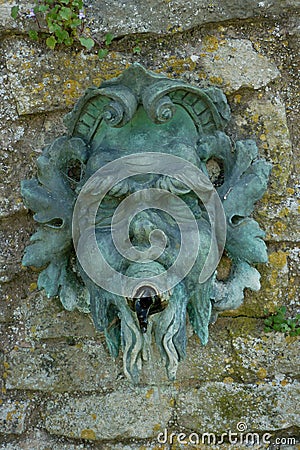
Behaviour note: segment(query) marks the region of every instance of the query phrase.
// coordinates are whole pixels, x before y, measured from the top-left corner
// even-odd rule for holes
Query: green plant
[[[291,336],[296,336],[300,335],[300,314],[297,314],[295,318],[286,318],[286,313],[287,309],[284,305],[276,309],[276,313],[271,315],[264,320],[265,327],[264,331],[267,332],[276,331],[284,333],[288,333]]]
[[[105,48],[100,48],[100,50],[98,52],[98,56],[101,60],[103,58],[107,55],[108,51],[108,48],[111,43],[113,39],[113,34],[111,33],[107,33],[105,37],[104,44],[107,47]]]
[[[35,6],[26,13],[21,13],[19,6],[13,6],[11,10],[11,16],[16,20],[20,19],[31,23],[36,22],[37,29],[29,29],[28,34],[30,38],[37,41],[40,38],[44,38],[47,46],[53,50],[59,44],[70,46],[75,42],[79,43],[89,51],[94,47],[99,47],[98,55],[100,59],[107,55],[109,46],[114,38],[113,33],[107,33],[103,42],[99,42],[95,37],[91,36],[89,30],[85,26],[85,13],[83,7],[83,0],[35,0]]]

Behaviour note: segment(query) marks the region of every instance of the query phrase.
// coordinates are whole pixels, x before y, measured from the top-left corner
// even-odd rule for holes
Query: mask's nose
[[[149,310],[153,306],[160,301],[153,287],[149,286],[141,286],[137,291],[135,295],[135,310],[139,323],[142,333],[146,333],[147,329]]]
[[[130,235],[131,241],[135,243],[136,245],[140,244],[144,244],[149,242],[149,236],[152,231],[158,227],[148,218],[148,214],[145,212],[141,212],[134,218],[131,224],[130,229]]]

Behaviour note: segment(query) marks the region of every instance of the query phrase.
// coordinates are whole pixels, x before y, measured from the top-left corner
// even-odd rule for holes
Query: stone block
[[[219,39],[215,36],[209,35],[204,37],[202,45],[200,49],[200,55],[203,67],[211,84],[216,84],[223,88],[227,95],[243,88],[259,89],[277,78],[280,74],[275,64],[263,55],[258,53],[253,47],[251,41],[244,39]]]
[[[108,353],[103,344],[95,341],[88,343],[80,343],[74,346],[70,346],[66,344],[58,344],[49,348],[46,345],[44,349],[25,348],[21,348],[13,350],[6,356],[7,372],[6,387],[8,390],[13,389],[19,389],[49,391],[79,391],[83,392],[96,391],[100,391],[115,383],[118,375],[118,367]]]
[[[282,242],[297,243],[300,239],[300,230],[298,225],[299,219],[299,199],[298,199],[294,188],[286,188],[286,196],[280,196],[270,193],[265,195],[259,204],[255,213],[256,219],[263,227],[266,233],[266,240],[273,242]],[[286,166],[290,165],[291,159],[283,164]],[[286,172],[286,180],[282,179],[285,184],[287,182],[288,172]]]
[[[74,337],[72,338],[85,337],[96,338],[97,334],[90,315],[75,311],[68,311],[64,309],[57,297],[48,299],[43,291],[35,291],[24,301],[21,307],[22,314],[26,319],[25,324],[28,340],[54,339],[64,337]]]
[[[298,2],[294,0],[276,0],[271,3],[250,0],[233,2],[229,0],[223,0],[221,4],[212,2],[208,0],[202,0],[200,4],[197,0],[193,0],[188,3],[184,0],[175,0],[163,2],[159,0],[150,0],[147,4],[141,0],[129,0],[125,3],[120,0],[102,0],[101,5],[95,0],[89,0],[85,5],[86,22],[100,40],[106,32],[112,32],[116,37],[134,33],[152,33],[159,34],[170,33],[178,30],[183,31],[203,24],[221,22],[234,19],[247,19],[259,17],[279,17],[284,13],[297,10]],[[11,1],[1,4],[0,14],[0,31],[7,31],[16,30],[23,31],[29,24],[13,21],[10,16],[10,9],[16,2]],[[30,4],[24,0],[19,2],[23,13],[29,12]]]
[[[186,357],[179,362],[176,379],[183,385],[189,385],[210,379],[216,381],[222,381],[225,377],[230,376],[230,366],[223,363],[232,356],[232,349],[228,330],[224,326],[224,318],[214,324],[210,326],[210,337],[207,345],[203,346],[198,338],[193,332],[191,326],[187,326],[188,343],[187,341]],[[143,366],[141,380],[142,383],[150,385],[167,385],[171,382],[169,382],[164,364],[161,359],[159,352],[154,343],[151,348],[150,357],[147,361],[143,361]]]
[[[58,51],[53,52],[49,49],[42,48],[38,44],[18,38],[10,38],[4,42],[4,51],[12,93],[17,105],[17,110],[20,115],[32,114],[45,111],[52,111],[72,106],[88,87],[94,85],[98,86],[105,78],[112,78],[120,74],[126,66],[126,58],[117,54],[109,55],[106,60],[100,63],[97,54],[76,53],[70,50]]]
[[[156,436],[160,429],[166,427],[172,415],[174,401],[171,390],[161,389],[157,387],[150,388],[126,386],[122,389],[116,390],[105,395],[99,395],[75,397],[63,396],[55,398],[47,403],[46,410],[45,426],[48,432],[52,434],[66,436],[72,438],[80,438],[90,440],[115,440],[124,441],[131,438],[144,439]]]
[[[263,332],[264,326],[262,322],[255,319],[247,318],[241,318],[229,319],[222,324],[227,328],[229,333],[232,351],[231,357],[228,361],[229,369],[233,378],[237,377],[242,381],[247,383],[252,382],[259,382],[267,380],[271,381],[273,385],[284,386],[292,382],[292,379],[297,379],[300,373],[299,363],[300,343],[300,337],[293,337],[287,336],[283,333],[276,332],[266,333]]]
[[[265,97],[260,98],[255,96],[250,100],[243,102],[242,97],[240,100],[244,105],[240,112],[235,115],[235,123],[242,129],[252,130],[257,135],[258,139],[257,143],[260,149],[260,154],[273,164],[272,171],[270,176],[269,189],[260,203],[261,206],[266,208],[270,211],[271,204],[274,210],[271,214],[275,212],[279,215],[282,208],[278,207],[280,195],[286,199],[286,208],[290,204],[288,199],[293,191],[288,190],[288,183],[292,167],[292,148],[286,116],[285,105],[282,100],[278,95],[273,95],[272,99]],[[267,226],[266,218],[264,217],[263,223]]]
[[[269,430],[269,431],[280,430],[299,426],[298,399],[300,392],[300,387],[298,382],[281,386],[274,386],[270,383],[264,383],[259,385],[251,384],[239,384],[228,380],[228,383],[211,382],[203,383],[196,389],[188,389],[184,392],[179,392],[177,404],[178,408],[178,425],[201,434],[208,432],[219,434],[225,433],[229,429],[233,432],[237,432],[237,424],[243,423],[249,432]]]
[[[196,335],[192,335],[188,341],[186,358],[179,363],[177,378],[182,382],[188,383],[208,380],[208,379],[216,381],[217,380],[222,381],[225,377],[230,376],[229,367],[224,361],[231,357],[232,353],[228,330],[224,326],[224,320],[220,319],[216,323],[210,326],[209,335],[209,340],[207,345],[203,346]]]
[[[12,400],[8,399],[3,401],[0,405],[0,432],[6,434],[21,434],[26,430],[25,424],[28,413],[29,402],[23,401]]]
[[[73,444],[68,442],[63,439],[53,437],[41,430],[33,430],[35,431],[28,432],[24,437],[17,440],[6,443],[0,444],[0,449],[3,450],[89,450],[93,448],[89,443],[83,443]]]
[[[237,316],[262,317],[266,315],[266,309],[270,312],[275,312],[277,307],[284,305],[291,309],[295,309],[299,303],[299,294],[297,274],[298,270],[291,266],[291,258],[296,258],[298,253],[297,248],[290,248],[283,243],[282,248],[269,244],[269,260],[267,264],[263,265],[258,265],[258,269],[261,275],[261,289],[257,293],[246,289],[244,302],[238,309],[229,311],[222,313],[223,316]]]
[[[25,242],[27,241],[34,228],[32,221],[27,218],[26,216],[16,215],[13,220],[4,220],[1,222],[0,235],[2,246],[0,253],[0,279],[3,283],[7,283],[15,279],[17,275],[22,274],[22,269],[21,260],[23,255]]]

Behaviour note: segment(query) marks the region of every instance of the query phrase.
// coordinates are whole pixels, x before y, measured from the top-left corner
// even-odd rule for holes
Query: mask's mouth
[[[142,286],[138,287],[134,293],[132,298],[127,299],[130,308],[136,313],[139,323],[142,334],[147,332],[148,316],[162,311],[167,305],[167,301],[164,294],[163,298],[157,292],[153,286],[145,285]]]

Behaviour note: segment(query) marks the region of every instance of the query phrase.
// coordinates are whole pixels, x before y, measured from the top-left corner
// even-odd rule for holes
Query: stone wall
[[[116,36],[105,59],[99,61],[96,55],[77,48],[50,50],[41,42],[34,42],[28,39],[23,25],[10,19],[11,0],[0,4],[1,62],[1,101],[0,105],[1,151],[1,298],[0,321],[1,338],[0,367],[2,398],[0,402],[0,450],[144,449],[217,448],[223,449],[246,448],[245,444],[187,445],[171,437],[166,445],[156,439],[160,432],[192,434],[238,432],[236,424],[245,423],[247,431],[260,434],[261,443],[252,448],[300,449],[290,438],[299,439],[299,338],[275,332],[265,334],[263,322],[266,308],[273,312],[277,306],[287,305],[289,317],[294,317],[299,307],[299,247],[298,205],[296,195],[296,174],[299,170],[299,29],[297,0],[234,1],[136,0],[90,1],[86,9],[92,32],[101,39],[107,31]],[[128,64],[138,61],[151,70],[201,86],[216,85],[226,92],[233,116],[228,130],[233,139],[252,138],[257,142],[261,156],[274,163],[268,191],[256,208],[255,217],[265,231],[269,252],[269,264],[259,267],[262,275],[262,289],[257,293],[247,292],[244,305],[237,310],[223,314],[211,328],[209,344],[203,348],[196,337],[190,333],[187,358],[180,366],[176,383],[168,382],[155,350],[152,360],[146,365],[142,382],[134,387],[123,376],[121,360],[112,361],[101,333],[96,333],[88,315],[63,310],[58,299],[49,299],[36,288],[37,273],[21,266],[22,254],[35,227],[32,215],[24,206],[20,197],[20,181],[35,174],[35,162],[43,147],[65,131],[62,119],[87,87],[118,75]],[[262,443],[262,436],[271,434],[270,445]],[[21,0],[20,4],[25,10],[30,6]],[[133,52],[137,45],[140,53]]]

